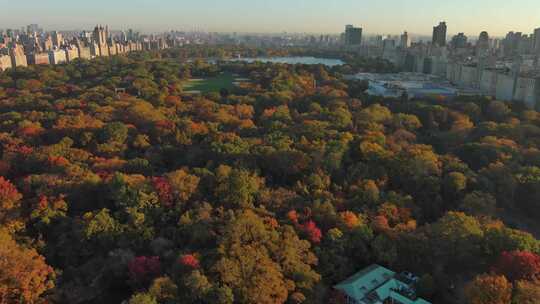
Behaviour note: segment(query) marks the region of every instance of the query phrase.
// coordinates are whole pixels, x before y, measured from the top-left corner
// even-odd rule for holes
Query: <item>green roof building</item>
[[[372,265],[367,268],[359,272],[342,282],[333,287],[344,293],[347,298],[347,304],[381,304],[385,303],[406,304],[432,304],[422,299],[417,297],[415,288],[418,278],[409,273],[404,273],[398,274],[384,267],[377,265]]]

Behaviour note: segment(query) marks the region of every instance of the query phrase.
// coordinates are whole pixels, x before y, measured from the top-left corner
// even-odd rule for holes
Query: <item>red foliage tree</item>
[[[161,263],[159,257],[155,256],[151,257],[141,256],[135,258],[128,263],[128,268],[130,277],[132,281],[136,284],[145,284],[149,283],[153,279],[159,276],[161,272]]]
[[[156,190],[159,197],[160,202],[165,206],[170,206],[172,205],[173,197],[171,185],[166,178],[162,177],[154,177],[152,180],[154,187]]]
[[[23,126],[19,127],[16,131],[16,133],[18,136],[27,137],[32,137],[40,135],[42,132],[43,134],[43,129],[38,126],[34,125],[25,125],[27,126]]]
[[[307,235],[307,236],[311,242],[316,243],[320,243],[322,237],[322,233],[321,231],[316,225],[314,221],[311,220],[302,225],[303,230]]]
[[[33,148],[28,146],[24,146],[24,145],[19,147],[19,151],[18,151],[20,155],[25,157],[30,155],[33,151]]]
[[[510,252],[503,252],[499,258],[493,269],[497,273],[505,275],[510,281],[523,280],[531,280],[540,277],[540,256],[528,251],[514,251]]]
[[[381,215],[373,217],[372,226],[373,230],[377,231],[378,232],[385,232],[389,230],[390,228],[388,220],[385,216]]]
[[[18,210],[20,206],[20,200],[22,199],[22,195],[18,191],[16,187],[9,181],[0,176],[0,225],[8,225],[12,223],[17,216]]]
[[[61,167],[69,165],[69,160],[61,156],[49,156],[47,161],[51,167]]]
[[[182,266],[193,269],[197,269],[201,266],[200,265],[198,258],[195,255],[191,254],[184,254],[186,255],[182,255],[179,259],[179,262]]]
[[[19,201],[22,197],[22,196],[11,182],[5,179],[4,177],[0,176],[0,201],[14,203],[12,202]]]

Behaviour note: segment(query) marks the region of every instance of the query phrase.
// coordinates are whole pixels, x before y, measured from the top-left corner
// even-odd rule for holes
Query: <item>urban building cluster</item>
[[[359,73],[355,75],[350,75],[344,76],[348,79],[364,80],[369,82],[369,86],[367,92],[371,95],[401,99],[405,98],[409,99],[420,98],[432,98],[442,100],[449,100],[461,94],[466,94],[468,90],[459,90],[449,81],[443,77],[429,74],[405,72],[399,73],[384,73],[380,74],[374,73]]]
[[[365,39],[361,37],[362,29],[358,28],[352,31],[353,26],[347,25],[342,38],[342,43],[345,47],[354,48],[364,55],[370,57],[381,57],[395,63],[402,71],[428,74],[438,76],[447,80],[460,92],[486,95],[504,101],[521,101],[531,108],[540,109],[540,27],[531,34],[524,34],[520,32],[510,32],[503,38],[493,38],[485,31],[481,32],[477,38],[470,39],[463,33],[459,33],[448,39],[446,22],[440,22],[433,30],[431,40],[423,40],[412,42],[409,34],[405,32],[400,36],[375,36]],[[402,77],[411,77],[406,72]]]
[[[0,71],[15,67],[45,64],[60,64],[70,62],[78,58],[89,59],[102,56],[112,56],[140,50],[157,50],[164,49],[183,42],[170,35],[145,36],[131,30],[124,32],[110,32],[107,26],[96,26],[93,31],[71,32],[62,32],[58,31],[46,32],[37,25],[32,24],[23,29],[0,31]]]

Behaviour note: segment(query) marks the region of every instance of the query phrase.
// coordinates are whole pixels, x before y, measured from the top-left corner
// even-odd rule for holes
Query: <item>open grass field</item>
[[[223,88],[230,90],[234,87],[235,78],[232,74],[228,73],[224,73],[214,77],[203,79],[192,79],[183,86],[184,91],[197,91],[203,93],[215,92],[219,92]]]

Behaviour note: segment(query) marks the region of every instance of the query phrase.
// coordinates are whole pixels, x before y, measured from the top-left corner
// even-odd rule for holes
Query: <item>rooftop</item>
[[[430,303],[416,296],[415,285],[419,278],[409,273],[398,274],[384,267],[374,264],[364,269],[333,287],[343,292],[352,300],[359,304],[381,304],[386,300],[394,300],[404,304],[430,304]]]

